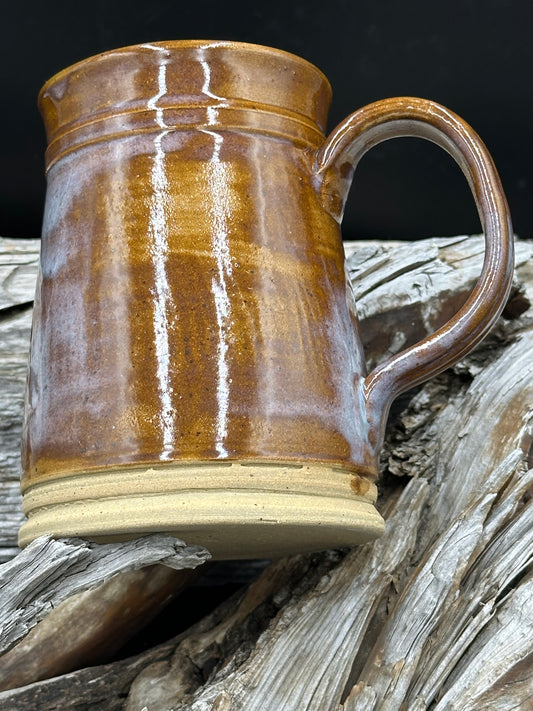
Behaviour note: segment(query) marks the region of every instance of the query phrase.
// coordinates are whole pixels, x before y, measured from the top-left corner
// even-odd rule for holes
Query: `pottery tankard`
[[[390,404],[398,394],[450,366],[482,340],[506,302],[512,274],[512,237],[506,202],[493,162],[479,138],[459,117],[438,104],[415,98],[390,99],[371,104],[348,117],[326,140],[324,132],[331,93],[326,77],[310,63],[282,51],[234,42],[180,41],[141,45],[104,53],[65,70],[46,83],[39,97],[47,133],[47,190],[40,275],[36,293],[23,439],[23,500],[28,520],[19,533],[22,546],[43,533],[107,540],[161,530],[207,547],[216,558],[268,556],[360,543],[380,535],[384,523],[375,508],[377,461]],[[405,135],[426,138],[446,149],[461,167],[472,189],[486,237],[485,259],[479,281],[462,309],[434,334],[366,373],[353,296],[346,280],[340,223],[354,168],[367,149],[384,140]]]

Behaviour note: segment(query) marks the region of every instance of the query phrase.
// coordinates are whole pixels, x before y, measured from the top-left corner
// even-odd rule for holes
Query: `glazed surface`
[[[45,87],[40,99],[49,137],[47,202],[43,232],[41,277],[36,303],[25,432],[23,487],[44,479],[113,466],[186,460],[253,459],[333,462],[374,476],[374,456],[368,446],[364,411],[356,395],[365,374],[353,303],[347,290],[340,230],[336,221],[324,210],[310,182],[314,155],[324,139],[321,129],[329,101],[329,86],[317,69],[284,53],[255,52],[195,45],[177,50],[149,44],[139,49],[104,55],[74,68]]]
[[[23,448],[23,489],[52,479],[122,467],[194,462],[319,463],[370,479],[377,477],[377,461],[390,405],[396,395],[452,365],[481,341],[500,314],[511,287],[513,261],[512,230],[505,197],[492,158],[478,136],[458,115],[431,101],[406,96],[377,102],[354,112],[325,139],[323,132],[332,90],[323,74],[309,63],[285,52],[241,43],[189,41],[139,45],[99,55],[60,73],[44,86],[39,99],[49,139],[47,154],[48,188],[43,233],[42,268],[36,297]],[[367,376],[353,297],[345,275],[340,224],[354,169],[366,151],[383,140],[406,135],[432,140],[452,155],[469,181],[485,233],[486,251],[480,279],[464,306],[433,334],[384,361]]]

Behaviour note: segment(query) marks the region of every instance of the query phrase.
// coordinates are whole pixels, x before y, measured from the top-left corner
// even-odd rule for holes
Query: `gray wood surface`
[[[74,594],[95,588],[121,573],[159,563],[175,569],[194,568],[209,559],[208,551],[199,546],[188,546],[177,539],[163,535],[153,535],[121,543],[95,544],[79,539],[62,539],[56,540],[46,537],[37,538],[14,558],[0,567],[0,654],[9,649],[33,627],[61,602]]]
[[[404,398],[394,408],[387,433],[379,505],[388,523],[384,538],[351,551],[335,551],[275,561],[253,583],[180,636],[127,660],[85,668],[0,693],[0,708],[150,711],[255,711],[373,711],[477,711],[533,708],[533,319],[528,305],[533,295],[532,242],[517,243],[517,282],[504,315],[484,344],[455,367]],[[476,279],[481,264],[482,238],[459,237],[408,243],[347,243],[348,269],[357,299],[369,365],[432,331],[462,303]],[[7,414],[1,430],[2,512],[0,543],[5,561],[16,553],[15,534],[20,521],[17,455],[31,302],[38,242],[0,242],[1,306],[0,406]],[[88,563],[96,595],[109,574]],[[8,580],[21,555],[0,569]],[[36,575],[47,564],[42,555],[34,560]]]
[[[31,311],[37,274],[40,240],[18,240],[0,239],[0,484],[2,494],[0,498],[0,563],[10,559],[17,551],[17,532],[23,520],[19,488],[20,466],[20,444],[24,390],[26,377],[31,318]]]

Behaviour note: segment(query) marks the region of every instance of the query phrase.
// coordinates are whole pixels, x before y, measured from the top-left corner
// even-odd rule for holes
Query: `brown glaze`
[[[353,174],[346,175],[345,165],[350,164],[354,170],[361,158],[368,150],[382,141],[401,136],[414,136],[430,140],[449,152],[461,168],[471,188],[485,235],[486,251],[481,275],[471,295],[464,305],[448,322],[427,338],[387,360],[375,369],[365,381],[365,396],[367,416],[371,428],[370,439],[375,448],[380,449],[390,404],[399,394],[447,368],[472,350],[485,336],[503,309],[511,288],[514,261],[513,232],[505,195],[496,169],[487,148],[470,126],[450,110],[433,102],[413,97],[400,97],[376,102],[352,114],[335,129],[317,154],[315,183],[326,209],[340,221]]]
[[[23,488],[66,476],[111,468],[197,461],[314,462],[328,464],[370,479],[377,477],[377,452],[391,399],[402,390],[449,365],[477,343],[500,312],[510,285],[512,250],[505,200],[488,154],[470,128],[441,106],[417,99],[392,99],[355,112],[326,141],[323,134],[331,93],[327,80],[313,65],[284,52],[240,43],[191,41],[147,44],[95,56],[57,75],[41,90],[40,103],[49,141],[47,156],[48,191],[43,231],[41,278],[37,289],[23,447]],[[389,361],[367,378],[351,289],[347,289],[340,226],[343,206],[356,162],[369,146],[395,135],[423,135],[450,150],[470,180],[487,233],[487,255],[482,278],[466,307],[434,336]]]
[[[177,460],[244,459],[329,461],[371,471],[375,466],[364,437],[364,415],[352,393],[365,371],[347,296],[341,239],[337,223],[325,212],[310,182],[314,155],[321,144],[331,90],[325,78],[310,64],[281,52],[236,44],[199,42],[141,46],[99,56],[66,71],[43,88],[40,101],[49,138],[47,206],[43,230],[42,272],[35,317],[24,454],[24,487],[48,477],[96,468]]]

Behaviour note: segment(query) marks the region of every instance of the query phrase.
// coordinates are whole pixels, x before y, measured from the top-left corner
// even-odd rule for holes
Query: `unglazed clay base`
[[[152,468],[119,469],[75,475],[32,486],[24,493],[23,506],[28,519],[19,533],[19,544],[24,546],[40,535],[48,534],[59,537],[79,536],[101,542],[129,538],[153,532],[168,532],[190,544],[204,545],[215,559],[274,557],[295,553],[359,544],[381,536],[385,523],[374,507],[377,487],[366,479],[339,468],[314,464],[247,462],[207,462],[202,463],[158,465]]]

